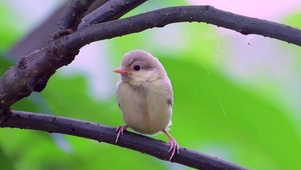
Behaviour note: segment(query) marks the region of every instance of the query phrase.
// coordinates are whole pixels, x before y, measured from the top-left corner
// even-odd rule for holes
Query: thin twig
[[[163,160],[167,161],[169,157],[168,152],[169,147],[168,143],[130,132],[127,131],[119,138],[118,143],[115,143],[116,135],[115,128],[113,128],[98,124],[74,119],[66,118],[54,115],[34,113],[19,111],[12,111],[10,117],[0,124],[0,127],[4,127],[39,130],[54,133],[59,133],[72,135],[104,142],[123,147],[153,156]],[[180,153],[175,155],[171,161],[191,167],[199,169],[214,170],[224,170],[228,169],[235,170],[246,170],[244,168],[211,156],[210,156],[180,147]]]
[[[111,0],[109,1],[103,5],[85,16],[82,20],[78,27],[78,30],[83,28],[84,27],[92,24],[96,24],[108,21],[117,19],[138,6],[147,1],[148,0],[130,0],[132,1],[126,0]]]
[[[43,21],[43,23],[30,32],[16,42],[9,51],[9,52],[15,61],[18,61],[21,57],[26,55],[30,53],[36,49],[39,49],[47,45],[47,40],[49,36],[54,30],[58,21],[67,5],[67,3],[64,3],[60,8],[55,11],[54,12],[51,16]]]
[[[70,1],[62,15],[59,20],[56,27],[54,32],[53,35],[50,40],[58,38],[62,36],[70,33],[76,30],[79,24],[85,13],[88,9],[94,2],[96,0],[73,0],[71,1]]]
[[[100,40],[108,39],[116,37],[139,32],[156,27],[163,27],[171,23],[188,22],[204,22],[237,31],[245,35],[250,34],[256,34],[280,40],[295,44],[301,46],[301,30],[282,24],[264,20],[243,16],[220,10],[210,6],[179,6],[177,7],[171,7],[148,12],[123,19],[110,21],[105,23],[97,24],[88,26],[74,33],[64,37],[58,41],[66,50],[70,50],[79,48],[89,43]]]
[[[53,32],[59,19],[67,6],[70,3],[66,1],[66,2],[62,4],[60,8],[55,11],[40,25],[27,34],[26,36],[18,40],[12,47],[9,51],[10,56],[16,60],[30,53],[36,49],[39,49],[47,45],[46,41]],[[90,7],[86,13],[89,13],[105,3],[108,0],[96,0]]]
[[[51,43],[46,47],[34,52],[23,58],[15,65],[8,70],[0,79],[0,108],[6,109],[11,105],[22,98],[30,95],[32,91],[40,91],[44,89],[50,76],[61,66],[71,63],[81,47],[92,42],[138,32],[155,27],[162,27],[171,23],[184,22],[205,22],[217,25],[223,27],[235,30],[244,34],[258,34],[293,43],[297,45],[301,45],[301,31],[297,29],[285,25],[263,20],[243,16],[216,9],[210,6],[183,6],[160,9],[135,16],[119,20],[115,20],[104,23],[92,25],[86,27],[73,33],[67,35]]]
[[[162,27],[172,23],[183,22],[204,22],[235,30],[244,34],[257,34],[289,42],[301,46],[301,30],[284,25],[264,20],[242,16],[216,9],[210,6],[181,6],[179,7],[174,7],[161,9],[123,19],[110,21],[104,23],[91,25],[51,42],[47,46],[24,57],[15,65],[10,68],[0,79],[0,110],[1,115],[2,110],[6,110],[13,104],[24,97],[28,96],[34,91],[40,91],[44,89],[50,76],[59,68],[72,62],[79,51],[81,47],[92,42],[107,39],[138,32],[155,27]]]

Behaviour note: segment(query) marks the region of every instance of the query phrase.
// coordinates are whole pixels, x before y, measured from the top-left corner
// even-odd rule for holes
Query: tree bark
[[[19,111],[12,111],[12,115],[0,124],[0,127],[5,127],[38,130],[45,131],[51,133],[61,133],[85,138],[108,143],[126,148],[150,155],[162,160],[168,161],[170,156],[168,152],[169,148],[169,144],[162,141],[157,140],[144,136],[126,131],[124,133],[115,144],[116,136],[115,128],[110,127],[90,122],[68,118],[47,114],[34,113]],[[185,148],[180,147],[180,153],[174,155],[171,161],[177,163],[188,166],[193,168],[211,170],[224,170],[228,169],[235,170],[246,170],[245,168],[208,155],[204,154]]]
[[[146,1],[147,0],[113,0],[109,1],[92,12],[85,12],[91,8],[95,0],[72,0],[67,6],[58,22],[50,39],[45,39],[46,44],[40,48],[23,57],[13,66],[6,71],[0,79],[0,126],[5,127],[13,127],[24,128],[69,134],[114,144],[115,138],[115,134],[114,129],[97,124],[71,119],[43,114],[38,114],[16,111],[10,111],[10,106],[23,98],[28,96],[34,91],[42,91],[46,86],[49,79],[55,72],[59,68],[72,62],[78,53],[80,48],[92,42],[112,38],[143,31],[152,28],[159,27],[163,27],[169,24],[183,22],[203,22],[234,30],[245,35],[250,34],[256,34],[280,40],[300,46],[301,44],[301,31],[295,28],[274,22],[243,16],[220,10],[210,6],[182,6],[165,8],[152,11],[122,19],[117,19],[129,11]],[[166,160],[168,148],[164,142],[128,132],[122,136],[117,145],[125,147],[145,153]],[[175,155],[172,161],[196,168],[213,169],[245,169],[236,165],[199,153],[181,147],[180,155]]]

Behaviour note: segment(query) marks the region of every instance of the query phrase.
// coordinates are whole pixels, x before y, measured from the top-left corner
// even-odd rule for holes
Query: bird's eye
[[[140,66],[138,65],[136,65],[133,67],[135,71],[139,71],[140,70]]]

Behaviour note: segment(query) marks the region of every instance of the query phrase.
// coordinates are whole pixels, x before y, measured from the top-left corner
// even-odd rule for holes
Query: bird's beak
[[[131,73],[131,72],[126,70],[122,68],[117,68],[113,70],[113,72],[118,73],[122,75],[130,75]]]

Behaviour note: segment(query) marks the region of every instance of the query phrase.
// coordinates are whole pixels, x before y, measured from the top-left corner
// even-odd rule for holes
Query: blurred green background
[[[115,85],[118,80],[118,76],[112,72],[112,68],[118,67],[124,53],[134,49],[144,49],[158,57],[165,67],[172,82],[175,98],[174,112],[172,120],[173,124],[170,131],[181,146],[214,156],[251,169],[273,170],[290,169],[299,169],[301,165],[300,157],[301,149],[301,114],[301,70],[300,47],[260,36],[245,36],[210,25],[194,23],[181,23],[122,37],[91,44],[83,48],[73,63],[66,67],[60,69],[50,80],[45,90],[40,93],[34,93],[29,97],[15,104],[12,109],[53,114],[95,122],[109,126],[115,127],[123,124],[119,109],[116,102],[115,91]],[[173,163],[162,161],[144,154],[123,148],[82,138],[58,134],[52,134],[38,131],[3,128],[0,132],[0,169],[12,170],[92,169],[190,169],[184,166]],[[31,0],[26,3],[36,6],[40,15],[35,21],[27,15],[31,8],[20,5],[18,1],[0,1],[0,71],[1,75],[15,62],[9,51],[16,43],[42,22],[62,4],[56,0],[44,12],[40,2]],[[162,7],[178,5],[184,5],[188,2],[181,1],[165,2],[155,1],[148,2],[131,12],[127,16]],[[276,21],[300,28],[300,12],[290,12]],[[165,135],[158,135],[153,138],[168,141]]]

